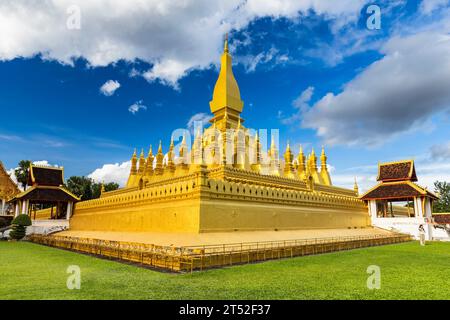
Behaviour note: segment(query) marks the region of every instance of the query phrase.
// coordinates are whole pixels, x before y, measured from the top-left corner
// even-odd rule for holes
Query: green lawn
[[[0,241],[0,298],[5,299],[450,299],[450,243],[430,243],[425,248],[414,242],[328,254],[273,261],[186,274],[175,274],[163,273],[134,266],[25,242],[8,242]],[[66,270],[69,265],[78,265],[81,269],[81,290],[70,290],[66,288],[67,275]],[[366,284],[368,276],[366,272],[368,265],[378,265],[381,269],[381,288],[377,290],[368,290]]]

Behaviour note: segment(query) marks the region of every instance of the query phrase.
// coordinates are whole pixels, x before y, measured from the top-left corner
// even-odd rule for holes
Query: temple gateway
[[[327,156],[323,147],[320,156],[320,164],[314,149],[306,156],[301,148],[298,155],[294,155],[289,143],[280,160],[277,142],[272,138],[269,151],[262,150],[259,133],[246,127],[241,116],[244,104],[241,99],[239,87],[232,71],[232,60],[226,40],[221,60],[221,67],[210,104],[211,115],[210,126],[204,130],[197,130],[193,143],[189,147],[185,137],[176,155],[173,139],[169,143],[168,153],[164,154],[162,142],[154,155],[151,147],[147,157],[142,150],[139,159],[135,151],[131,159],[132,164],[128,182],[123,189],[103,193],[100,199],[78,203],[70,222],[70,230],[77,231],[167,232],[200,233],[240,231],[264,231],[337,228],[344,229],[369,227],[370,221],[364,202],[358,199],[356,191],[333,186],[327,164]]]

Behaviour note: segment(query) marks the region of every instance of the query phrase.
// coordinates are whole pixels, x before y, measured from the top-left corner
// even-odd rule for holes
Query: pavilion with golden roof
[[[299,155],[294,155],[289,143],[280,159],[277,142],[272,138],[269,150],[265,151],[257,131],[245,126],[241,115],[244,105],[237,82],[233,74],[231,57],[226,39],[221,60],[221,67],[210,104],[211,118],[209,128],[196,131],[192,144],[185,134],[176,154],[174,140],[170,141],[168,152],[164,154],[162,141],[154,155],[152,147],[146,157],[142,150],[139,159],[135,151],[132,157],[129,178],[125,187],[115,191],[102,193],[102,198],[78,203],[69,224],[72,231],[97,231],[195,233],[242,231],[264,231],[337,228],[363,228],[371,225],[365,204],[357,196],[354,190],[333,186],[327,164],[327,157],[323,148],[320,157],[320,165],[314,149],[308,156],[300,149]]]

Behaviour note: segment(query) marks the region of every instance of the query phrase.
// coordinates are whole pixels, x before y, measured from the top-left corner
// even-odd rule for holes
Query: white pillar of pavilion
[[[28,215],[29,201],[30,200],[26,200],[22,202],[22,214]]]
[[[15,212],[14,216],[17,217],[20,213],[20,202],[18,201],[15,206]]]
[[[420,197],[416,197],[415,196],[414,201],[415,217],[417,218],[424,217],[424,213],[422,208],[422,199]]]
[[[6,204],[6,200],[4,199],[2,199],[2,204],[0,213],[1,215],[5,215]]]
[[[73,202],[69,201],[67,207],[66,220],[70,220],[71,216],[72,216],[73,208]]]
[[[377,209],[376,200],[371,200],[368,202],[369,214],[373,220],[374,219],[377,218]]]

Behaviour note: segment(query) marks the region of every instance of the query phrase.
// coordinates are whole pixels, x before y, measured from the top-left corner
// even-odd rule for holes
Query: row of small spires
[[[132,166],[130,174],[147,174],[155,172],[157,174],[162,172],[164,168],[164,155],[162,151],[162,141],[160,141],[159,147],[156,156],[153,155],[152,146],[151,146],[146,160],[143,149],[142,149],[139,160],[139,171],[137,165],[138,163],[136,149],[135,149],[131,160]],[[294,156],[288,142],[284,156],[285,164],[284,173],[293,172],[294,168],[300,172],[317,171],[317,158],[313,147],[311,154],[305,157],[302,146],[300,146],[299,154],[297,157],[297,162],[295,165]],[[174,144],[172,139],[170,144],[166,166],[170,170],[174,170],[176,165],[174,159]],[[273,139],[267,155],[273,160],[278,161],[278,152]],[[185,137],[183,138],[179,152],[179,156],[182,160],[188,153]],[[321,159],[321,170],[327,171],[327,157],[325,153],[324,147],[322,147]],[[256,158],[257,164],[260,164],[260,155],[261,147],[259,141],[258,134],[255,138],[257,156]],[[198,148],[198,144],[194,142],[191,153],[193,157]],[[153,171],[153,163],[156,158],[156,165]],[[180,165],[188,165],[184,162],[181,162]],[[195,140],[197,141],[197,136]]]

